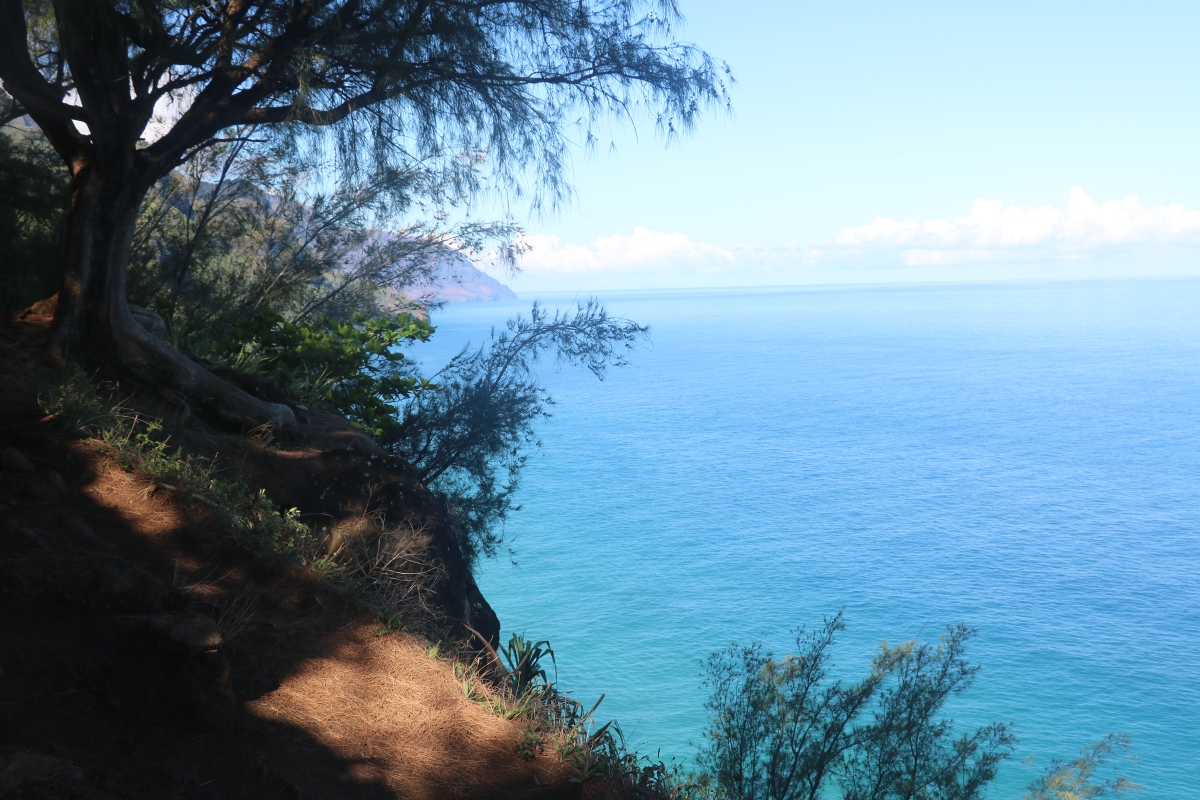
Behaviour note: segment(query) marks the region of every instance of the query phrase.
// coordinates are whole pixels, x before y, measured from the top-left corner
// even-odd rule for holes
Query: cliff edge
[[[518,714],[503,714],[504,698],[472,630],[495,642],[500,626],[448,538],[437,502],[400,459],[388,456],[341,418],[299,407],[300,435],[283,443],[211,429],[167,398],[143,395],[134,387],[110,387],[122,424],[85,436],[46,406],[75,378],[40,355],[49,317],[31,314],[0,327],[0,796],[19,798],[306,798],[567,797],[603,791],[572,780],[576,771]],[[233,514],[227,502],[195,488],[214,469],[223,485],[250,487],[249,512]]]

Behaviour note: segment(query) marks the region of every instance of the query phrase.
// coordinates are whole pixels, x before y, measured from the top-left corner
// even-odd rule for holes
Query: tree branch
[[[35,121],[74,174],[84,167],[91,142],[74,127],[73,120],[89,121],[90,116],[84,109],[62,103],[62,90],[49,83],[38,70],[28,50],[24,9],[20,0],[0,0],[0,78],[6,91]]]

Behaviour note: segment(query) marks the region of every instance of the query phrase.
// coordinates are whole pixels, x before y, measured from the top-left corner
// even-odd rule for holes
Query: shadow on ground
[[[18,798],[335,798],[573,796],[578,790],[553,752],[517,755],[521,723],[498,718],[465,697],[449,663],[428,656],[423,638],[400,633],[379,635],[379,624],[335,586],[284,558],[240,548],[217,513],[128,474],[87,445],[59,433],[37,405],[37,388],[48,370],[28,329],[9,328],[0,358],[0,632],[0,796]]]

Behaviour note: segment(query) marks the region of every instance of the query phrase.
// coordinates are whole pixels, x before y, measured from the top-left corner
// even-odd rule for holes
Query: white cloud
[[[1072,188],[1065,206],[1022,207],[978,198],[967,216],[948,221],[941,218],[920,223],[913,220],[898,221],[880,216],[871,224],[845,229],[834,239],[831,251],[899,250],[906,265],[952,264],[1005,259],[1053,258],[1077,258],[1103,251],[1139,247],[1200,245],[1200,211],[1176,204],[1143,208],[1136,196],[1099,203],[1091,199],[1082,188]]]
[[[681,268],[708,271],[727,267],[734,257],[732,251],[692,241],[684,234],[654,231],[638,226],[630,236],[620,235],[601,237],[586,245],[564,243],[555,235],[529,235],[523,242],[529,248],[519,261],[523,272],[535,274],[554,274],[605,271],[675,271]]]
[[[987,199],[976,200],[967,216],[921,222],[878,217],[872,224],[845,228],[836,236],[817,245],[721,247],[693,240],[684,234],[635,228],[632,235],[605,236],[586,244],[568,243],[553,235],[529,235],[524,241],[529,249],[520,260],[522,272],[515,286],[546,288],[652,288],[921,280],[1000,279],[1054,276],[1089,277],[1137,274],[1194,274],[1200,267],[1200,211],[1178,204],[1143,207],[1136,196],[1096,203],[1079,187],[1071,189],[1064,206],[1020,206]]]

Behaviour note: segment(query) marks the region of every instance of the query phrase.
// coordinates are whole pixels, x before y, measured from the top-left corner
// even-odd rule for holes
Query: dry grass
[[[324,555],[305,565],[248,549],[245,534],[234,530],[216,510],[191,499],[183,487],[213,479],[207,468],[165,487],[144,463],[122,463],[115,443],[72,437],[58,419],[46,419],[44,387],[64,375],[12,341],[0,341],[0,405],[9,410],[5,422],[45,453],[69,453],[74,477],[59,465],[71,488],[64,500],[125,558],[154,574],[170,590],[172,609],[211,615],[223,633],[229,662],[213,666],[211,679],[222,686],[213,696],[230,697],[230,676],[268,673],[279,680],[230,712],[275,724],[291,738],[260,741],[252,754],[236,742],[252,740],[254,727],[235,728],[227,747],[216,739],[209,763],[258,773],[262,762],[305,797],[341,797],[322,788],[320,771],[332,763],[349,763],[339,782],[348,797],[373,796],[354,792],[383,786],[396,797],[563,796],[603,792],[602,781],[580,788],[576,761],[562,756],[569,734],[540,727],[537,711],[495,686],[494,667],[437,657],[424,637],[400,631],[380,637],[378,620],[360,610],[365,605],[433,622],[411,628],[438,629],[445,615],[433,605],[434,589],[446,575],[432,553],[429,529],[414,520],[385,526],[381,514],[351,517],[334,526]],[[89,776],[111,768],[151,780],[159,761],[119,763],[121,756],[97,755]],[[184,719],[176,761],[190,764],[192,741]],[[306,737],[337,758],[321,760],[294,743]],[[60,396],[60,414],[88,415],[93,410]],[[45,549],[27,557],[58,565],[66,555]],[[125,725],[132,699],[105,724]],[[166,712],[156,703],[145,702],[144,714],[162,720]],[[63,628],[63,640],[74,646],[90,641]],[[65,730],[82,730],[80,718],[63,716]],[[34,527],[35,508],[23,504],[22,520]],[[166,457],[152,443],[142,442],[152,458]],[[326,578],[333,578],[353,591],[337,591]],[[184,695],[195,687],[181,684],[170,691]],[[89,427],[105,424],[92,416],[80,421]],[[137,439],[132,426],[120,446]],[[48,698],[62,687],[47,683]],[[48,711],[29,718],[48,719]]]
[[[446,577],[446,570],[432,555],[431,538],[425,525],[417,526],[406,522],[390,530],[383,528],[381,518],[354,518],[336,527],[331,540],[332,550],[329,559],[364,597],[371,607],[393,616],[419,621],[424,629],[439,630],[445,627],[444,614],[434,603],[437,584]]]
[[[251,705],[253,712],[269,719],[303,727],[344,758],[355,760],[361,773],[384,781],[402,797],[429,798],[496,792],[535,791],[538,786],[564,785],[573,775],[572,767],[561,762],[550,748],[523,759],[516,750],[526,728],[521,721],[507,720],[490,712],[486,705],[467,699],[448,662],[428,657],[423,641],[407,635],[376,637],[370,625],[360,624],[344,632],[337,647],[321,658],[312,660],[269,695]],[[482,683],[475,691],[488,691]]]

